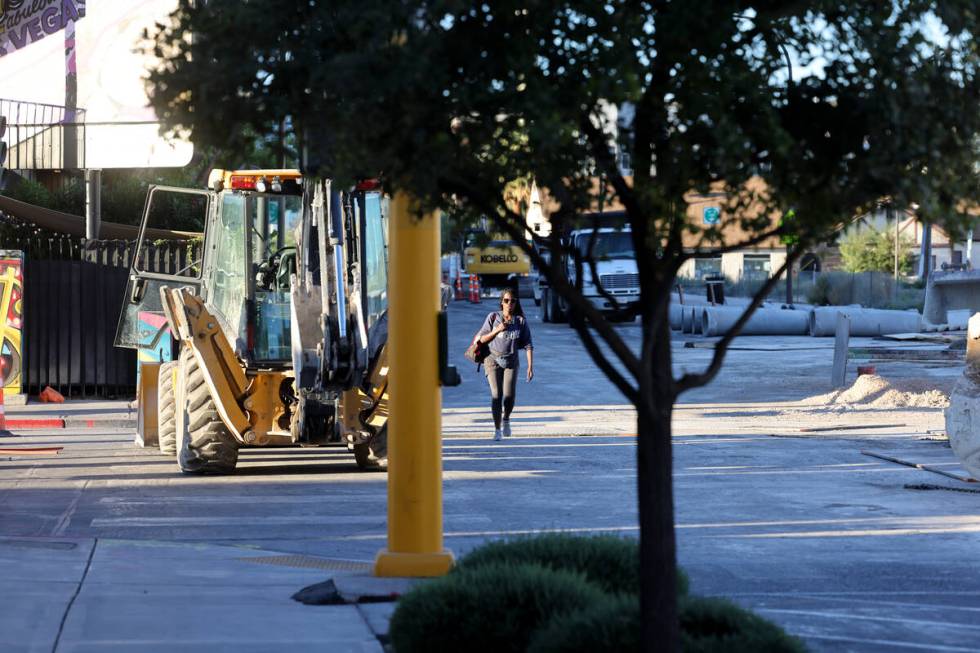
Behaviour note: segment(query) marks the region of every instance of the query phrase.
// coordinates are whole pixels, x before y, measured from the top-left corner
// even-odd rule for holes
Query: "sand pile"
[[[949,405],[949,395],[955,380],[937,379],[888,379],[875,375],[861,375],[850,388],[811,397],[802,403],[809,405],[859,406],[881,408],[943,408]]]

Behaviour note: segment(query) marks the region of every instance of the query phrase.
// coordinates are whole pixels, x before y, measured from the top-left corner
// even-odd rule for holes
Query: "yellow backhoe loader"
[[[341,191],[325,180],[308,180],[295,170],[212,171],[206,191],[152,185],[149,192],[115,345],[158,351],[164,339],[173,337],[176,351],[171,361],[142,364],[139,388],[139,441],[156,444],[162,453],[175,456],[184,473],[231,472],[237,464],[239,450],[246,447],[347,444],[361,469],[379,468],[386,463],[387,423],[387,201],[378,184],[369,181]],[[170,222],[172,208],[181,201],[201,212],[203,243],[193,249],[201,254],[174,275],[149,272],[146,230]]]

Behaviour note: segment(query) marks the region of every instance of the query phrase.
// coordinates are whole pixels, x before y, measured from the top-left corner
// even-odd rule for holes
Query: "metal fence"
[[[24,283],[24,327],[23,331],[24,391],[35,395],[49,385],[68,397],[98,397],[109,398],[134,395],[136,380],[136,351],[114,347],[113,343],[136,243],[132,241],[110,240],[87,241],[80,238],[33,234],[13,243],[5,242],[4,248],[25,250]],[[176,241],[149,243],[145,249],[148,270],[168,274],[177,272],[196,256],[199,245]]]
[[[858,304],[871,308],[904,309],[914,308],[921,311],[924,300],[924,284],[901,276],[897,281],[890,272],[859,272],[833,271],[817,272],[804,271],[793,274],[793,303],[811,303],[821,305],[847,305]],[[736,297],[751,297],[764,285],[765,279],[743,278],[736,281],[724,279],[725,296]],[[679,279],[679,284],[689,291],[705,294],[705,280]],[[769,301],[782,302],[786,300],[786,280],[780,280],[769,295]]]

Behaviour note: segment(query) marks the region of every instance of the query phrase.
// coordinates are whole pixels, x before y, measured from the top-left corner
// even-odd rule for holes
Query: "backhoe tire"
[[[165,455],[172,456],[176,455],[176,399],[173,370],[177,365],[177,361],[170,361],[162,364],[159,369],[157,396],[158,445],[161,452]]]
[[[181,443],[178,460],[181,471],[188,474],[200,474],[209,473],[222,474],[234,472],[237,463],[238,453],[238,443],[226,425],[222,422],[202,371],[198,365],[195,356],[186,356],[184,363],[184,396],[186,397],[185,428],[187,435]]]
[[[364,443],[354,445],[353,449],[356,462],[359,468],[366,471],[387,469],[387,423],[377,433]]]

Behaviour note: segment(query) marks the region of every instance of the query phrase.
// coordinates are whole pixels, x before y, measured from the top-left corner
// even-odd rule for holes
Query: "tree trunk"
[[[645,338],[655,338],[654,342],[642,365],[643,377],[640,381],[641,404],[638,408],[638,496],[640,529],[641,617],[641,647],[643,651],[681,651],[677,607],[677,576],[672,475],[671,419],[673,403],[669,329],[664,316],[645,331]]]

